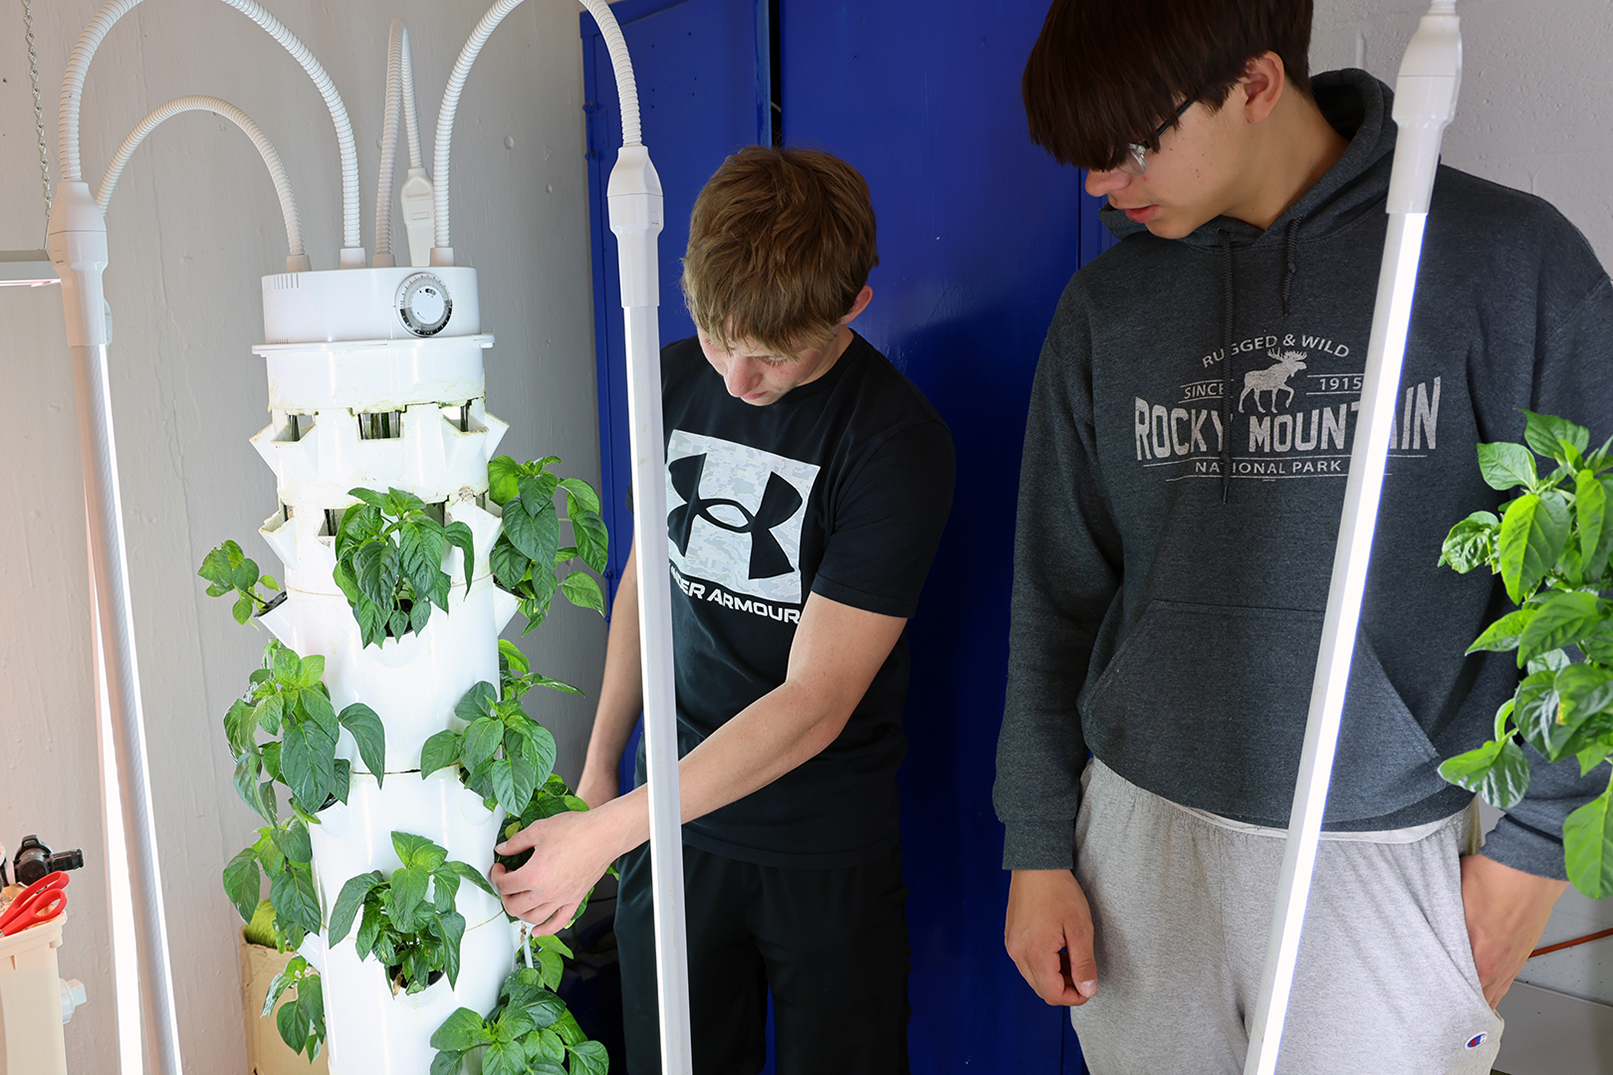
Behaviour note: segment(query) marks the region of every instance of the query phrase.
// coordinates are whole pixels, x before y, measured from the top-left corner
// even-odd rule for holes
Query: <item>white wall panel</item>
[[[285,239],[271,184],[252,146],[227,120],[197,112],[164,123],[135,155],[108,210],[114,400],[156,809],[186,1070],[241,1071],[244,1064],[234,930],[240,925],[217,881],[221,866],[251,838],[254,817],[236,799],[219,723],[268,636],[233,624],[226,604],[208,599],[194,570],[209,547],[233,536],[273,574],[280,569],[255,530],[275,506],[274,477],[246,441],[267,422],[264,368],[249,348],[263,339],[258,278],[284,269]],[[91,1001],[67,1028],[72,1071],[114,1072],[117,1057],[100,827],[81,489],[72,390],[56,291],[0,290],[0,374],[8,403],[0,439],[0,492],[7,504],[0,542],[0,840],[12,845],[27,831],[86,849],[88,867],[77,876],[62,972],[86,980]],[[560,0],[534,0],[505,20],[470,77],[455,130],[453,243],[460,261],[479,269],[484,330],[498,337],[487,363],[488,408],[513,424],[502,449],[523,458],[557,453],[570,473],[598,482],[578,7]],[[85,94],[82,153],[92,187],[125,134],[149,109],[185,93],[221,96],[247,111],[279,149],[293,181],[314,268],[333,268],[340,234],[337,150],[329,118],[313,86],[282,49],[238,13],[212,0],[148,0],[113,28],[91,70]],[[371,248],[388,23],[397,14],[410,22],[427,163],[442,83],[484,4],[424,0],[266,0],[266,6],[316,53],[342,92],[357,131],[366,246]],[[0,14],[0,249],[42,246],[43,214],[20,4]],[[591,614],[561,606],[529,640],[535,667],[594,691],[603,661],[604,624]],[[35,0],[33,6],[54,183],[56,99],[69,50],[98,5],[88,0]],[[556,732],[564,775],[579,774],[592,700],[531,697],[533,712]]]

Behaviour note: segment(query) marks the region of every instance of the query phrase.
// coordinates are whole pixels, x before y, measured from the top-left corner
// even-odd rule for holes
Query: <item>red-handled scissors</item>
[[[67,900],[66,886],[70,880],[64,871],[56,871],[27,887],[0,916],[0,935],[9,936],[58,916],[64,911]]]

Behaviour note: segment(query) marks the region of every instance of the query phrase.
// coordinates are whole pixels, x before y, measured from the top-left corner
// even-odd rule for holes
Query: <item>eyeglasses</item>
[[[1143,176],[1147,168],[1147,155],[1152,151],[1157,151],[1159,139],[1170,129],[1175,126],[1190,107],[1197,102],[1197,98],[1190,96],[1174,113],[1171,118],[1162,123],[1152,134],[1145,144],[1128,144],[1126,153],[1117,169],[1133,176]]]

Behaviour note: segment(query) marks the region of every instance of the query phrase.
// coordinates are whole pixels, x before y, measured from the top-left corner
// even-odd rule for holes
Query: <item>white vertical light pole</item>
[[[1244,1075],[1274,1075],[1292,986],[1337,744],[1368,569],[1412,307],[1425,223],[1444,130],[1454,116],[1461,72],[1461,40],[1454,0],[1434,0],[1408,47],[1397,78],[1393,113],[1398,135],[1387,203],[1389,222],[1366,365],[1360,413],[1365,419],[1355,434],[1317,666],[1261,990]]]
[[[109,392],[108,333],[101,276],[108,262],[104,219],[84,181],[64,181],[59,188],[50,215],[48,245],[51,260],[62,281],[67,336],[71,351],[79,421],[97,654],[105,670],[105,687],[119,769],[118,780],[126,848],[136,922],[136,962],[142,969],[142,1022],[147,1061],[154,1075],[181,1075],[181,1062],[145,742],[116,451]]]
[[[634,496],[634,542],[639,564],[638,606],[643,684],[644,720],[661,1054],[665,1075],[687,1075],[692,1069],[689,1017],[678,757],[669,575],[667,571],[666,480],[659,355],[657,237],[664,223],[661,185],[644,146],[623,146],[607,188],[611,228],[618,238],[622,299],[624,309],[631,453]]]

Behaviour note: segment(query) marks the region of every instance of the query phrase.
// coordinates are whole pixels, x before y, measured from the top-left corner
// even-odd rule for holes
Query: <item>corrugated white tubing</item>
[[[392,256],[390,197],[394,176],[398,126],[398,114],[401,103],[401,48],[407,32],[401,19],[394,18],[389,35],[383,132],[381,144],[375,214],[375,261],[378,266]]]
[[[253,0],[221,0],[255,22],[288,51],[309,75],[328,107],[336,132],[341,161],[344,247],[361,248],[360,228],[359,184],[354,137],[347,111],[328,74],[304,45],[279,22]],[[79,150],[79,123],[81,100],[88,69],[98,47],[114,23],[143,0],[108,0],[82,32],[69,60],[64,78],[59,110],[59,152],[63,181],[82,181],[82,171]]]
[[[471,67],[495,28],[523,0],[497,0],[478,23],[462,50],[444,92],[436,133],[433,171],[435,212],[436,248],[451,248],[449,205],[449,162],[454,118],[459,98]],[[618,24],[606,0],[578,0],[593,17],[604,38],[617,85],[623,128],[623,145],[642,145],[639,104],[627,47]]]
[[[124,140],[107,169],[96,198],[97,204],[104,215],[119,178],[132,155],[147,136],[161,123],[176,115],[192,111],[210,111],[230,120],[252,140],[269,171],[283,214],[290,254],[293,258],[304,254],[302,230],[289,179],[278,153],[257,125],[237,107],[217,97],[194,95],[173,99],[147,115]]]

